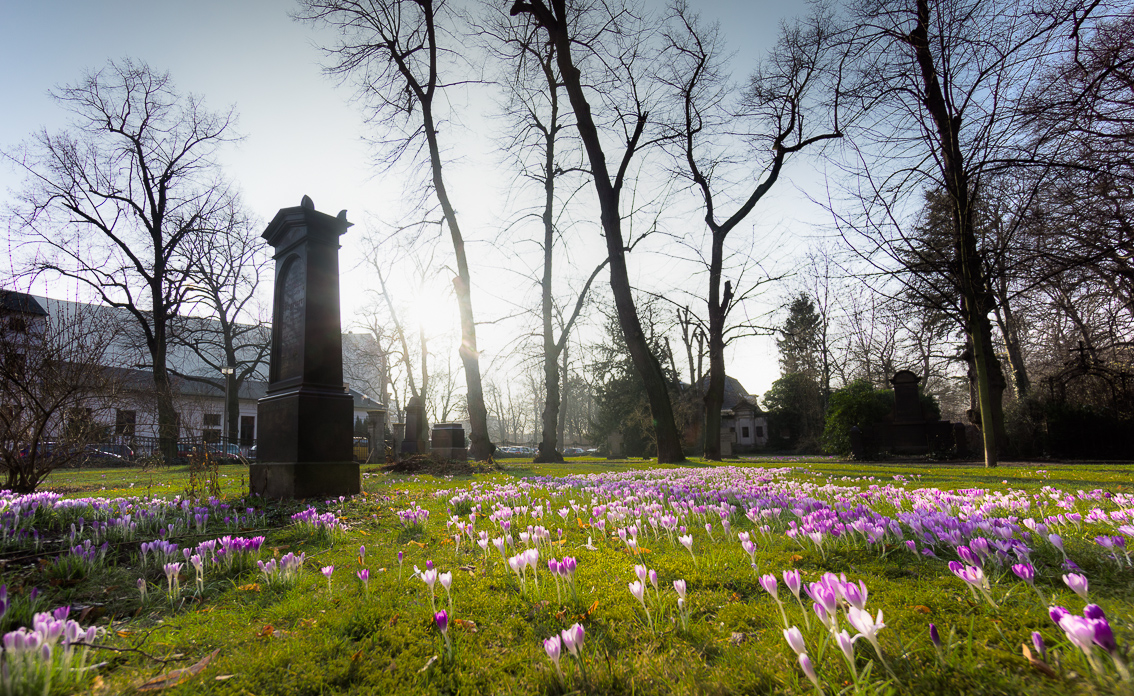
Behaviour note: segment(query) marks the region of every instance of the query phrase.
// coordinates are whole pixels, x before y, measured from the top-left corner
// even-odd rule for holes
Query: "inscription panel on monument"
[[[287,266],[281,279],[278,352],[279,368],[277,375],[278,381],[303,376],[304,332],[304,322],[306,295],[305,263],[303,257],[295,257]]]

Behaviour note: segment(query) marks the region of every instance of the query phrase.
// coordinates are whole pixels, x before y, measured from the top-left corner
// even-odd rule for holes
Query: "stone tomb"
[[[269,498],[304,498],[359,494],[361,487],[360,465],[353,461],[353,400],[343,381],[338,255],[339,238],[350,226],[344,210],[335,217],[316,211],[310,198],[304,196],[300,206],[280,210],[262,235],[275,250],[275,280],[269,378],[266,394],[258,403],[258,460],[250,466],[250,492]]]
[[[436,423],[432,430],[432,440],[431,445],[433,454],[445,459],[459,461],[467,461],[468,457],[463,426],[459,423]]]

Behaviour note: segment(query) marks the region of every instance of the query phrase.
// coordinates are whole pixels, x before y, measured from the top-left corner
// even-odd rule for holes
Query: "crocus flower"
[[[581,624],[577,623],[571,627],[562,631],[561,632],[562,645],[568,650],[573,657],[579,658],[579,655],[585,635],[585,630]]]
[[[692,549],[693,543],[693,539],[692,535],[678,536],[678,540],[687,550],[692,555],[695,561],[696,559]]]
[[[1046,646],[1041,634],[1038,632],[1033,632],[1031,638],[1036,651],[1040,656],[1041,660],[1046,660]]]
[[[447,632],[448,624],[448,612],[444,609],[434,614],[435,622],[441,633],[444,634]]]
[[[871,617],[869,613],[856,607],[848,608],[847,617],[849,622],[859,633],[855,640],[861,637],[867,639],[871,644],[883,665],[886,666],[882,651],[877,639],[877,633],[886,626],[883,621],[883,613],[880,609],[875,617]]]
[[[806,650],[802,633],[798,627],[793,626],[783,631],[783,634],[789,645],[797,655],[804,654]]]
[[[366,567],[356,573],[358,579],[364,584],[364,590],[368,592],[369,571]]]
[[[818,680],[818,677],[810,659],[806,653],[800,653],[798,656],[798,661],[802,670],[815,687],[820,693],[824,692]]]
[[[647,581],[648,571],[645,565],[635,565],[634,570],[638,578],[639,582],[644,583]]]
[[[561,683],[565,681],[560,665],[561,645],[561,639],[559,635],[554,635],[543,641],[546,654],[553,663]]]
[[[639,581],[635,581],[628,583],[629,592],[645,607],[644,596],[644,585]]]
[[[836,634],[836,642],[855,678],[857,681],[857,670],[855,662],[854,653],[853,641],[846,630],[844,630]]]
[[[1084,575],[1073,573],[1062,575],[1063,582],[1073,591],[1084,601],[1088,601],[1088,579]]]
[[[929,625],[929,639],[936,649],[940,649],[942,645],[938,630],[935,624],[931,623]]]
[[[362,563],[365,559],[366,549],[365,545],[361,545],[359,548],[359,562]]]
[[[674,580],[674,588],[680,598],[684,600],[685,598],[685,580]]]

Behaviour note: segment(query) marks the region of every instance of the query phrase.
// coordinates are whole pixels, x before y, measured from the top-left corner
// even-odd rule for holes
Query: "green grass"
[[[140,603],[129,548],[117,553],[115,562],[84,577],[53,578],[48,606],[69,603],[88,608],[85,619],[109,628],[103,643],[125,652],[97,651],[92,661],[110,661],[91,688],[96,693],[129,693],[146,680],[220,652],[204,670],[164,694],[570,693],[667,694],[815,693],[783,639],[779,609],[762,588],[734,534],[753,527],[739,512],[727,543],[712,544],[694,525],[696,561],[681,546],[643,534],[644,560],[660,577],[661,606],[651,608],[657,632],[649,631],[639,605],[627,589],[635,561],[616,537],[562,522],[553,512],[541,520],[555,539],[557,526],[565,527],[561,554],[578,557],[578,599],[558,601],[542,550],[540,587],[521,596],[517,581],[490,544],[488,563],[480,549],[465,537],[458,552],[446,530],[446,500],[437,491],[520,481],[529,476],[617,473],[662,467],[648,461],[613,461],[580,458],[550,466],[509,458],[497,474],[472,477],[390,476],[365,466],[364,496],[347,504],[340,515],[350,528],[331,544],[314,540],[286,522],[298,503],[271,504],[265,557],[303,551],[308,557],[299,582],[288,588],[267,587],[253,570],[236,576],[209,575],[203,598],[193,597],[191,578],[183,581],[187,599],[174,607],[159,589],[160,573],[150,570],[150,599]],[[994,585],[998,608],[976,601],[941,560],[924,559],[892,547],[882,559],[877,548],[848,545],[822,556],[778,534],[759,544],[760,573],[799,569],[807,582],[830,570],[867,583],[870,613],[882,609],[887,627],[878,635],[895,676],[886,675],[865,639],[856,644],[858,669],[874,671],[862,693],[1130,693],[1112,680],[1096,680],[1026,586],[1009,573]],[[746,463],[747,467],[790,467],[798,485],[900,485],[905,488],[1021,490],[1036,494],[1044,487],[1129,493],[1134,467],[1119,464],[1073,465],[1004,466],[995,470],[937,463],[866,465],[826,460],[806,463],[774,460]],[[1106,608],[1122,645],[1134,640],[1134,588],[1129,570],[1119,571],[1096,551],[1089,525],[1080,534],[1064,534],[1068,551],[1090,577],[1092,597]],[[120,469],[55,472],[46,486],[74,496],[177,495],[189,487],[186,469],[149,472]],[[453,588],[453,657],[448,659],[432,619],[428,589],[411,571],[429,560],[454,575]],[[563,658],[568,685],[560,686],[541,641],[577,621],[584,623],[587,681]],[[806,639],[826,692],[853,692],[852,677],[834,645],[823,642],[812,613]],[[1076,612],[1084,605],[1060,582],[1059,555],[1048,547],[1034,553],[1040,590]],[[1046,678],[1021,656],[1021,647],[1036,629],[1062,654],[1058,679]],[[50,565],[5,564],[3,577],[14,589],[50,581]],[[403,530],[394,513],[416,503],[432,512],[422,530]],[[689,583],[689,631],[681,630],[671,581],[682,577]],[[225,496],[242,494],[248,471],[239,465],[220,468]],[[942,665],[927,640],[930,621],[955,642]],[[803,613],[780,583],[789,622],[803,627]],[[364,566],[372,573],[367,593],[354,573]],[[318,568],[335,565],[330,591]],[[483,515],[475,527],[499,533]],[[406,555],[400,581],[397,551]],[[438,608],[448,605],[438,584]],[[691,461],[690,471],[714,466]],[[547,500],[538,488],[533,500]]]

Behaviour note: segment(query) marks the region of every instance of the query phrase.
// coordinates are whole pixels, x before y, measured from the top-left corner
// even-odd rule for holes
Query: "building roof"
[[[47,316],[47,312],[33,296],[16,291],[0,289],[0,306],[4,311],[17,313],[28,314],[39,316]]]

